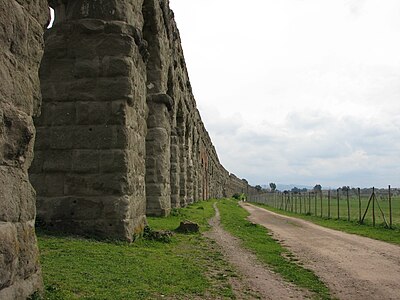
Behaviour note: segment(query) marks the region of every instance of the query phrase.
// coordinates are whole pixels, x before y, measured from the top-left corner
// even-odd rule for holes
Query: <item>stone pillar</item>
[[[193,161],[194,168],[193,177],[193,202],[197,202],[200,198],[201,190],[199,178],[199,175],[201,167],[201,163],[199,157],[199,147],[197,127],[195,127],[193,139],[193,151],[192,149]]]
[[[187,139],[186,136],[187,132],[185,129],[185,123],[182,109],[178,110],[179,119],[178,120],[178,125],[179,147],[179,156],[180,154],[179,162],[180,190],[179,194],[180,198],[180,206],[184,208],[187,204],[187,154],[186,143]]]
[[[148,132],[146,138],[146,181],[147,215],[165,216],[170,213],[171,205],[170,170],[170,139],[171,133],[169,113],[172,104],[172,100],[167,94],[157,94],[148,96],[148,100],[149,114],[147,122]]]
[[[35,221],[35,192],[28,179],[28,172],[33,156],[33,147],[35,136],[35,129],[33,125],[32,116],[37,114],[41,99],[38,72],[40,62],[43,52],[43,31],[49,18],[49,8],[46,0],[31,1],[0,0],[0,128],[0,299],[26,299],[35,292],[42,289],[41,273],[39,265],[38,250],[34,227]]]
[[[171,134],[171,148],[170,155],[171,153],[170,172],[171,194],[171,207],[176,208],[180,207],[180,165],[179,158],[180,160],[179,149],[180,151],[179,142],[179,138],[176,129],[174,129]]]
[[[190,204],[194,202],[193,198],[194,196],[193,192],[194,190],[194,169],[193,148],[193,143],[192,145],[193,139],[193,130],[191,126],[189,124],[187,131],[188,129],[187,142],[187,149],[186,147],[187,156],[187,204]]]
[[[147,214],[160,216],[164,216],[169,214],[171,206],[170,168],[171,134],[171,120],[170,113],[174,105],[174,101],[168,94],[170,71],[171,57],[169,37],[169,20],[165,14],[161,6],[163,2],[156,0],[145,0],[143,6],[144,26],[143,30],[145,38],[148,44],[149,54],[149,59],[147,65],[147,103],[149,108],[147,121],[148,133],[146,139],[146,182]]]
[[[42,115],[36,121],[38,132],[35,149],[37,153],[31,172],[31,177],[38,194],[38,216],[43,225],[49,228],[86,235],[131,241],[141,232],[145,222],[145,152],[146,118],[146,44],[140,35],[144,20],[141,14],[143,0],[100,1],[78,0],[63,0],[50,2],[56,12],[54,27],[47,31],[45,51],[40,73],[43,98]]]

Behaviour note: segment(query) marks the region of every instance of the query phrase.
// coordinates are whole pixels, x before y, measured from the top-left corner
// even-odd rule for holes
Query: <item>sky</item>
[[[170,0],[180,32],[188,71],[199,111],[218,153],[220,161],[228,171],[248,180],[250,184],[289,183],[313,186],[318,183],[333,188],[345,185],[356,187],[383,187],[390,185],[400,188],[400,0]]]

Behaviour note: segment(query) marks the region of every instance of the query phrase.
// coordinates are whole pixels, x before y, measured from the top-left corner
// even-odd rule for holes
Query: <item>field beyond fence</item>
[[[400,193],[398,189],[389,189],[357,189],[353,188],[345,189],[315,191],[299,192],[288,192],[272,191],[261,194],[248,196],[248,202],[262,203],[278,209],[295,213],[316,216],[323,218],[346,220],[374,226],[383,226],[389,228],[400,228]]]

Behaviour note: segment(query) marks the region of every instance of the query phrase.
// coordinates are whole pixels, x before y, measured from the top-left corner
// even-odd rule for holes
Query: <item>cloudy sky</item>
[[[365,187],[390,185],[400,187],[400,0],[170,0],[181,34],[186,61],[197,104],[223,165],[231,172],[253,184],[288,183],[311,185],[320,184],[333,187],[345,185]]]

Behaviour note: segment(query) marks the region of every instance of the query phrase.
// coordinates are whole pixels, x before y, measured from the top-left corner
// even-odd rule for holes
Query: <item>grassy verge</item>
[[[132,244],[120,242],[104,242],[76,237],[54,236],[39,231],[38,236],[45,287],[45,299],[156,299],[162,298],[171,299],[215,298],[232,299],[234,295],[228,282],[230,275],[234,276],[234,272],[230,268],[223,260],[221,254],[215,249],[211,243],[198,234],[175,234],[169,243],[141,239]],[[148,218],[149,224],[154,229],[175,229],[183,219],[188,219],[199,223],[202,231],[207,230],[208,226],[206,221],[213,216],[214,212],[212,206],[213,201],[196,203],[187,208],[175,210],[169,218]]]
[[[302,214],[293,213],[277,209],[267,205],[258,203],[251,203],[269,210],[280,214],[303,219],[325,227],[345,232],[359,235],[383,241],[395,244],[400,245],[400,228],[392,229],[388,229],[381,225],[374,227],[366,221],[366,224],[362,225],[355,221],[340,220],[324,218]]]
[[[270,266],[276,272],[280,274],[289,281],[301,287],[303,287],[313,292],[316,298],[321,299],[330,299],[329,290],[312,271],[306,269],[300,265],[296,261],[289,252],[284,248],[275,240],[267,234],[269,232],[263,227],[252,223],[246,220],[248,212],[241,208],[236,201],[226,199],[217,203],[221,214],[221,222],[224,229],[242,240],[242,245],[255,253],[260,260]]]

